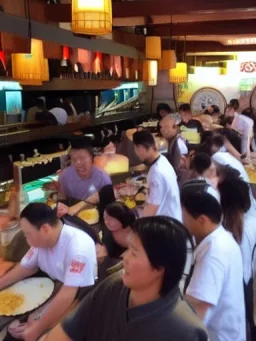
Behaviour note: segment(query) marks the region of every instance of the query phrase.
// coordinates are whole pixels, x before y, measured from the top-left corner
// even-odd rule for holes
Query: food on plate
[[[57,181],[51,181],[53,182],[46,183],[44,184],[42,188],[43,188],[44,191],[59,191],[60,187],[59,186],[59,182]]]
[[[14,293],[10,291],[6,290],[0,292],[0,315],[6,315],[8,316],[14,314],[17,309],[21,307],[25,300],[25,299],[24,295]]]
[[[145,193],[141,192],[137,193],[135,197],[135,202],[136,200],[137,204],[139,203],[143,203],[141,204],[145,203],[146,199],[146,197]]]
[[[91,208],[81,211],[77,216],[86,222],[90,225],[91,225],[95,224],[99,222],[99,213],[97,209],[95,208]]]
[[[136,206],[136,201],[133,199],[129,197],[128,197],[123,200],[123,201],[126,206],[131,209],[135,208]]]
[[[128,183],[130,184],[125,183],[121,183],[119,184],[114,186],[114,190],[115,196],[118,200],[119,199],[123,197],[128,197],[135,196],[137,193],[139,189],[140,185],[135,183]]]

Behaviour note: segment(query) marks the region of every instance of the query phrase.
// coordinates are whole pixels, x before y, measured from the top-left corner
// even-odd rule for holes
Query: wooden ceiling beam
[[[164,0],[152,1],[153,0],[145,2],[146,1],[133,1],[113,2],[113,17],[120,17],[141,16],[145,17],[155,15],[168,15],[182,14],[194,12],[200,12],[202,13],[211,11],[212,12],[220,11],[237,10],[241,9],[247,11],[251,8],[256,8],[255,0],[231,0],[207,0],[209,1],[201,0],[194,0],[196,1],[186,0],[181,1],[179,0]]]
[[[172,29],[170,24],[154,25],[150,25],[148,28],[148,34],[153,35],[164,37],[169,36],[171,31],[172,36],[184,36],[201,35],[205,36],[216,35],[237,35],[256,34],[256,19],[250,19],[246,20],[218,21],[206,22],[184,23],[176,24],[172,24]]]
[[[216,13],[224,14],[223,11],[227,11],[227,14],[231,12],[239,12],[244,11],[244,13],[251,13],[247,10],[256,10],[256,4],[255,0],[216,0],[197,0],[193,1],[189,0],[164,0],[154,1],[135,1],[113,2],[113,18],[146,17],[154,16],[179,15],[193,13],[197,18],[199,14],[206,14],[210,15]],[[51,22],[71,22],[71,4],[45,4],[45,17]]]
[[[255,51],[256,49],[256,45],[235,45],[237,46],[223,45],[222,43],[214,41],[187,41],[185,47],[186,53],[203,53],[208,52],[206,53],[227,52],[234,52],[251,51]],[[184,41],[178,41],[176,45],[176,48],[177,54],[182,56],[184,52]],[[169,49],[170,45],[169,39],[165,39],[163,40],[162,41],[162,48],[165,49]]]

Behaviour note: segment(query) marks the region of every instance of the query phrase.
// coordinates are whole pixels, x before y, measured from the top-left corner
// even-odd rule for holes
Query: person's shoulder
[[[113,300],[112,303],[116,300],[117,300],[119,295],[120,295],[126,290],[127,290],[124,285],[122,279],[122,270],[119,271],[109,276],[105,279],[99,284],[97,286],[95,289],[95,295],[97,299],[97,296],[101,297],[105,300],[110,298],[110,300]]]
[[[69,225],[65,224],[63,226],[63,237],[69,241],[69,250],[73,251],[76,250],[82,251],[83,249],[86,251],[88,246],[89,247],[94,247],[94,242],[92,238],[84,231]]]
[[[72,166],[69,166],[67,167],[63,170],[59,176],[59,180],[60,180],[69,176],[72,174],[73,174],[73,170]]]
[[[187,302],[183,300],[179,300],[179,301],[175,308],[174,313],[172,317],[175,327],[180,333],[180,338],[179,336],[180,341],[207,341],[208,339],[207,331],[202,322],[199,318],[194,312]]]

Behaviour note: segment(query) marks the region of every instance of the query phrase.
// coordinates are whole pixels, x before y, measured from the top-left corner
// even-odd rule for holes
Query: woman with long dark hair
[[[122,202],[115,202],[110,204],[105,208],[104,215],[104,219],[105,227],[103,228],[103,232],[102,245],[97,245],[97,254],[98,258],[106,256],[113,258],[119,258],[128,247],[128,238],[131,231],[131,226],[135,221],[136,217],[134,212],[130,209]]]

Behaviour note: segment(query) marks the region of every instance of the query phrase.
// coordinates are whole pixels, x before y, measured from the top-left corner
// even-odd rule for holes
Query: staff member
[[[79,288],[94,285],[97,274],[97,263],[95,245],[92,239],[84,232],[64,224],[56,217],[56,213],[49,207],[45,204],[39,203],[30,204],[22,211],[20,224],[28,243],[32,247],[17,266],[0,279],[0,290],[18,281],[31,276],[36,273],[39,269],[48,274],[51,279],[60,281],[63,285],[59,291],[49,304],[46,310],[40,318],[24,325],[21,332],[19,327],[19,337],[27,341],[34,341],[45,331],[57,322],[68,309],[74,300]]]
[[[78,200],[79,202],[69,208],[63,204],[59,204],[58,209],[58,215],[61,216],[67,213],[71,215],[75,215],[85,208],[89,204],[95,205],[99,203],[99,191],[103,189],[104,186],[113,184],[110,178],[103,170],[93,165],[93,154],[90,139],[80,138],[71,141],[71,165],[64,170],[60,176],[59,180],[61,191],[66,197]]]
[[[182,192],[182,200],[184,224],[195,238],[197,245],[195,252],[195,264],[191,279],[186,292],[187,301],[193,306],[197,314],[203,321],[209,333],[210,340],[242,341],[246,341],[245,315],[243,277],[243,269],[241,252],[236,242],[231,234],[225,230],[221,224],[222,214],[221,207],[215,198],[209,193],[191,190],[185,187]]]
[[[143,211],[143,216],[163,215],[175,218],[181,222],[182,218],[179,190],[177,182],[177,176],[172,166],[165,156],[159,154],[158,150],[157,150],[154,138],[150,132],[146,130],[134,133],[133,138],[133,142],[135,147],[135,151],[141,161],[150,167],[147,178],[147,181],[149,189],[149,194],[146,206]]]

